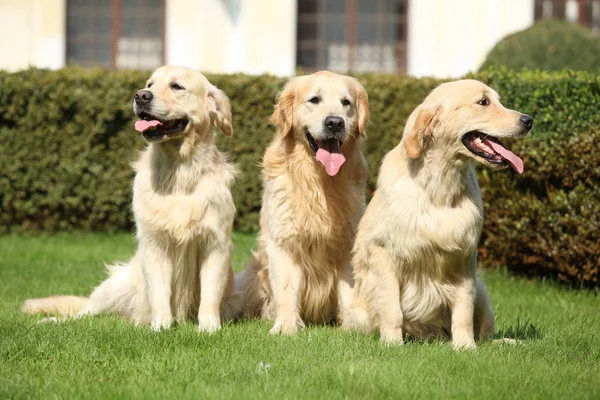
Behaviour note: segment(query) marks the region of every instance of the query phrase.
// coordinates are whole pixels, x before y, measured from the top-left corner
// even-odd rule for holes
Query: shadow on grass
[[[515,325],[504,326],[496,331],[492,338],[495,339],[499,339],[508,338],[518,340],[533,340],[542,338],[542,334],[540,329],[530,322],[529,319],[523,321],[518,317]]]

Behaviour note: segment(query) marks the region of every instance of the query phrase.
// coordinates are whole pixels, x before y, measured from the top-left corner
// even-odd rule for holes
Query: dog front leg
[[[291,255],[285,250],[273,243],[269,243],[267,246],[269,276],[271,283],[274,298],[275,308],[275,320],[274,325],[270,331],[272,335],[281,333],[286,334],[295,334],[305,326],[299,314],[299,308],[300,292],[304,278],[304,274],[301,267],[296,263]]]
[[[354,302],[354,279],[351,265],[348,261],[344,266],[341,272],[337,285],[338,316],[337,317],[339,322],[346,328],[352,325],[350,320],[353,319],[349,316],[351,308]]]
[[[452,306],[451,315],[451,324],[452,344],[455,349],[474,349],[476,346],[474,336],[474,314],[475,292],[475,280],[474,276],[465,276],[457,288]]]
[[[379,316],[379,322],[380,340],[383,344],[390,345],[403,345],[403,332],[402,328],[404,321],[404,316],[402,311],[401,302],[400,283],[397,274],[397,267],[383,246],[373,245],[370,248],[370,255],[368,261],[368,271],[366,275],[366,285],[368,288],[373,307]]]
[[[169,328],[173,321],[171,306],[171,281],[173,265],[165,246],[158,245],[157,243],[145,244],[141,243],[140,248],[143,276],[144,276],[146,292],[150,306],[151,312],[151,326],[152,330],[156,331]]]
[[[198,328],[200,332],[206,332],[211,334],[221,329],[221,318],[220,314],[221,308],[228,282],[231,265],[231,257],[232,243],[230,242],[215,246],[209,253],[200,269],[200,283],[201,287],[200,296],[201,296],[198,317]]]

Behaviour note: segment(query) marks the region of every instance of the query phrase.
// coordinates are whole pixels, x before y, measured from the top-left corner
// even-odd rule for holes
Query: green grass
[[[510,277],[503,272],[486,272],[484,278],[488,284],[496,313],[497,325],[501,334],[524,339],[522,345],[481,344],[475,352],[454,352],[447,343],[408,342],[404,347],[388,348],[380,346],[375,336],[347,333],[333,327],[309,327],[295,337],[272,337],[268,335],[269,323],[248,320],[226,326],[214,336],[199,334],[192,322],[177,326],[165,333],[152,333],[149,329],[132,327],[118,317],[107,315],[58,324],[37,324],[38,317],[21,314],[20,307],[23,299],[61,293],[86,294],[104,277],[103,262],[126,260],[132,255],[135,244],[132,235],[82,234],[30,237],[0,236],[0,398],[333,398],[396,398],[561,399],[600,398],[600,301],[593,293],[569,291],[550,283],[533,283]],[[234,266],[239,271],[247,261],[254,241],[254,236],[236,234]]]

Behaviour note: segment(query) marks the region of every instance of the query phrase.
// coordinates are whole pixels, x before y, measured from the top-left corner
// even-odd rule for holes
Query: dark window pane
[[[307,69],[315,69],[318,67],[317,64],[316,52],[313,50],[305,50],[303,51],[299,51],[297,55],[297,62],[298,66]]]
[[[317,4],[317,0],[298,0],[298,12],[299,14],[308,13],[315,13],[318,11]]]
[[[346,5],[347,1],[345,0],[323,0],[324,2],[324,12],[329,13],[345,13],[346,11]]]
[[[406,28],[405,24],[401,23],[397,23],[396,26],[396,37],[395,35],[396,41],[405,42],[406,40]]]
[[[378,1],[376,0],[357,0],[357,7],[358,15],[363,15],[367,13],[371,13],[373,14],[377,12]]]
[[[553,18],[555,19],[564,20],[565,18],[565,8],[566,6],[565,1],[561,1],[557,2],[554,2],[553,7]]]
[[[406,14],[407,12],[407,0],[386,0],[384,1],[385,5],[384,11],[387,15],[402,14]]]
[[[143,5],[142,3],[141,5],[139,0],[121,0],[121,5],[123,10],[128,9],[134,9],[138,8],[138,10],[140,6],[144,6]]]
[[[297,40],[316,40],[317,38],[317,23],[300,23],[298,25]]]
[[[581,13],[580,18],[580,22],[584,25],[590,28],[592,24],[593,6],[591,2],[582,3],[584,4],[580,6]]]
[[[95,61],[104,65],[110,65],[111,61],[111,48],[110,44],[104,44],[104,43],[96,46],[95,51],[95,58],[94,56]]]
[[[370,22],[365,23],[360,21],[357,25],[357,34],[356,39],[358,44],[372,44],[377,42],[378,32],[378,26]]]
[[[92,20],[93,32],[89,32],[98,37],[109,37],[111,33],[111,19],[103,15],[96,15]]]
[[[153,17],[155,18],[150,17],[152,18],[148,18],[148,22],[146,27],[146,31],[149,37],[161,38],[162,33],[163,29],[163,22],[162,18],[158,17]]]
[[[71,61],[75,62],[79,60],[84,60],[85,58],[85,53],[86,47],[85,43],[69,43],[67,47],[67,52],[69,56],[69,61]]]
[[[343,21],[337,21],[335,22],[330,22],[326,24],[325,29],[325,38],[328,43],[346,43],[346,23]]]

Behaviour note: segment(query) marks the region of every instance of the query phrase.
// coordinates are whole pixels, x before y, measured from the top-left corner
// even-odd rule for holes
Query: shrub
[[[507,36],[497,43],[489,53],[480,70],[484,70],[493,65],[500,65],[519,70],[523,68],[540,69],[551,71],[560,70],[567,67],[575,70],[596,71],[600,68],[600,39],[594,36],[589,29],[570,22],[553,20],[540,20],[532,26],[522,31]]]
[[[480,180],[486,215],[480,248],[483,264],[490,267],[501,267],[506,265],[510,271],[531,276],[549,276],[570,284],[592,286],[598,286],[600,261],[600,157],[597,150],[600,146],[600,129],[595,127],[579,135],[552,135],[548,137],[532,137],[526,142],[510,146],[525,157],[526,171],[519,178],[512,173],[480,173]]]
[[[508,107],[533,115],[535,119],[533,131],[528,137],[511,143],[511,148],[525,160],[525,172],[518,177],[511,171],[493,173],[478,167],[485,212],[484,226],[480,243],[480,254],[484,265],[491,267],[507,266],[509,270],[523,275],[552,277],[573,285],[598,286],[600,275],[600,155],[600,128],[598,124],[600,117],[600,76],[567,70],[552,73],[546,72],[525,71],[518,73],[501,67],[474,76],[494,87],[501,94],[503,103]]]
[[[54,72],[32,69],[12,74],[0,72],[0,232],[85,229],[110,231],[131,229],[132,222],[130,213],[132,170],[130,165],[145,143],[133,128],[132,95],[143,86],[149,74],[145,72],[112,72],[67,68]],[[234,138],[218,135],[217,141],[220,148],[228,152],[243,173],[234,186],[233,192],[238,210],[236,229],[247,231],[256,230],[260,206],[261,186],[257,167],[263,151],[273,134],[272,128],[265,124],[272,111],[272,102],[285,80],[269,76],[213,75],[208,78],[230,96],[234,113]]]
[[[26,232],[86,229],[100,231],[131,229],[132,222],[130,212],[132,171],[129,164],[145,143],[133,129],[132,94],[144,84],[148,72],[112,72],[67,68],[53,72],[33,69],[11,74],[0,71],[0,232]],[[473,76],[491,85],[501,94],[505,105],[535,116],[534,130],[530,136],[511,145],[525,160],[525,173],[517,178],[512,171],[494,172],[478,167],[486,215],[480,250],[484,266],[505,266],[522,274],[556,277],[571,284],[598,285],[599,249],[598,225],[600,182],[600,157],[597,151],[600,132],[596,127],[600,117],[600,76],[566,70],[554,73],[529,71],[514,72],[504,68],[495,68]],[[263,153],[273,134],[273,128],[267,124],[274,99],[286,80],[270,76],[208,75],[211,81],[226,92],[232,101],[234,130],[233,138],[217,135],[218,146],[229,153],[242,172],[232,191],[238,211],[235,229],[243,231],[256,231],[262,191],[259,164]],[[370,170],[368,196],[372,194],[382,156],[398,143],[408,115],[441,80],[388,75],[365,74],[357,76],[369,93],[371,117],[364,149]]]

